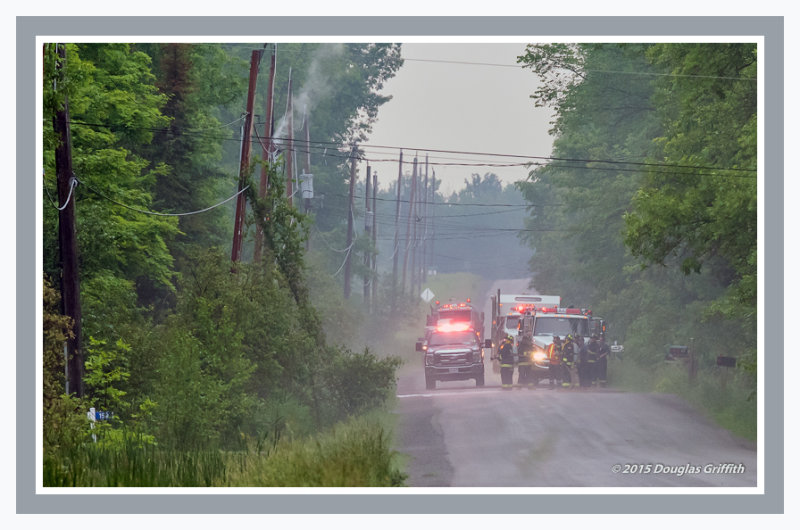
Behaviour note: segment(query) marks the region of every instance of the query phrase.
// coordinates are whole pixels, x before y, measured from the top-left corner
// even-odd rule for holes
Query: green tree
[[[551,131],[556,137],[552,162],[531,172],[529,180],[520,186],[528,202],[535,206],[526,222],[528,243],[535,249],[531,264],[538,290],[559,292],[569,303],[588,304],[611,322],[611,336],[625,341],[631,357],[652,368],[663,358],[663,344],[695,338],[702,366],[713,365],[714,355],[737,355],[747,362],[755,347],[755,179],[747,170],[755,167],[755,48],[749,45],[707,44],[583,44],[579,45],[530,45],[520,60],[544,78],[542,88],[533,96],[537,105],[551,105],[558,111]]]
[[[620,234],[623,228],[622,218],[641,179],[637,166],[602,161],[642,161],[652,149],[651,140],[660,130],[654,107],[650,101],[653,91],[647,73],[653,71],[644,55],[647,45],[584,44],[580,45],[529,45],[526,54],[518,60],[546,78],[543,87],[533,96],[537,105],[551,105],[558,111],[551,133],[555,135],[553,161],[532,171],[531,176],[520,188],[533,209],[526,223],[525,240],[535,249],[531,262],[538,288],[558,293],[567,301],[579,305],[597,304],[622,291],[632,280],[622,272],[629,263]]]
[[[653,46],[648,55],[651,61],[671,75],[658,82],[655,97],[665,129],[664,134],[655,140],[658,149],[651,160],[683,166],[674,172],[650,171],[645,184],[635,197],[632,211],[626,217],[626,243],[643,264],[677,264],[685,274],[699,272],[704,264],[710,267],[712,274],[728,292],[714,307],[728,317],[744,318],[753,332],[755,323],[757,247],[756,156],[756,46],[752,44],[677,44]]]
[[[152,129],[166,125],[167,120],[159,111],[165,100],[157,92],[149,69],[150,59],[145,53],[131,51],[127,44],[84,44],[67,46],[67,58],[63,78],[55,69],[45,68],[45,123],[51,123],[55,111],[69,98],[74,172],[81,183],[76,190],[77,229],[81,279],[87,280],[104,271],[117,278],[135,282],[140,289],[151,283],[170,288],[172,258],[165,243],[177,232],[175,219],[148,215],[125,208],[121,204],[142,210],[152,209],[152,187],[157,174],[164,169],[134,154],[129,146],[150,142],[153,138]],[[57,276],[57,211],[46,202],[44,221],[45,272]],[[45,135],[45,188],[54,189],[54,159],[51,153],[58,139],[49,133]],[[55,46],[47,45],[45,64],[55,64]]]
[[[150,160],[163,162],[169,168],[158,175],[154,188],[154,205],[159,211],[190,212],[201,210],[231,195],[236,188],[236,167],[223,165],[223,144],[239,145],[237,140],[242,120],[226,126],[219,118],[232,103],[238,103],[247,89],[247,63],[231,56],[218,44],[155,43],[136,45],[137,49],[144,51],[152,57],[156,88],[168,98],[162,111],[170,120],[168,126],[155,132],[153,142],[139,147],[142,155]],[[179,220],[180,234],[171,242],[170,249],[178,262],[175,268],[182,270],[188,247],[194,245],[228,245],[229,241],[230,209],[218,208],[200,215],[183,216]]]

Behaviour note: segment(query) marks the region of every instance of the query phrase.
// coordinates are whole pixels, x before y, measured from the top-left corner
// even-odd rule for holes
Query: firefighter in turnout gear
[[[589,359],[589,354],[588,343],[585,343],[582,337],[578,336],[576,340],[577,347],[579,354],[578,368],[580,383],[580,387],[583,389],[591,386],[591,369]]]
[[[578,383],[577,369],[575,361],[575,351],[574,342],[571,335],[567,335],[561,347],[562,362],[561,366],[563,371],[562,384],[562,388],[571,388],[577,385]]]
[[[499,351],[501,382],[503,389],[511,390],[513,385],[514,358],[513,343],[513,339],[509,334],[502,342]]]
[[[604,388],[607,384],[607,364],[610,353],[610,347],[605,342],[605,338],[601,336],[599,343],[599,348],[597,370],[597,378],[600,386]]]
[[[550,387],[553,388],[559,380],[563,380],[563,372],[561,364],[562,351],[561,350],[561,338],[555,335],[552,343],[548,345],[546,352],[549,362],[549,366],[548,370],[549,374]]]
[[[521,387],[526,386],[532,389],[534,386],[534,382],[532,378],[532,365],[533,343],[532,337],[529,332],[523,333],[523,335],[518,344],[518,383]]]
[[[588,387],[595,386],[596,384],[598,357],[600,348],[597,335],[593,335],[590,339],[588,343],[581,348],[581,363],[584,368],[581,376],[581,387]]]

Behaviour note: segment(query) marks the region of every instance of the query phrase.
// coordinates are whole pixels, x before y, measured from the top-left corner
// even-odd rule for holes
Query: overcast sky
[[[464,44],[452,43],[403,43],[402,52],[405,63],[385,85],[382,93],[394,97],[381,107],[368,144],[409,148],[404,151],[404,161],[411,159],[418,152],[422,163],[427,149],[538,156],[550,156],[553,140],[548,133],[552,116],[549,109],[536,108],[529,96],[536,90],[537,78],[529,69],[495,65],[516,65],[516,57],[524,53],[526,43],[513,44],[497,43]],[[494,172],[506,183],[524,179],[529,171],[525,167],[429,166],[442,182],[442,189],[448,193],[463,186],[464,180],[474,173]],[[494,156],[430,153],[429,162],[448,163],[519,163],[525,160]],[[381,188],[388,185],[387,178],[397,179],[397,162],[373,162],[373,171],[378,171]],[[397,158],[398,149],[378,150],[366,146],[367,157],[373,159]],[[465,62],[485,64],[459,64]]]

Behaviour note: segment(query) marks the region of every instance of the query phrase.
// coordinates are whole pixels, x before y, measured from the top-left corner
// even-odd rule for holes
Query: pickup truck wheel
[[[431,390],[436,388],[436,380],[426,375],[426,389]]]
[[[476,386],[479,387],[483,387],[484,385],[484,376],[482,373],[481,375],[476,377]]]

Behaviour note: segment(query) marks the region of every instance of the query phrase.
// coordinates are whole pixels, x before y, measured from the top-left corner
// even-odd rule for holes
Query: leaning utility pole
[[[377,273],[377,210],[376,206],[377,198],[377,171],[372,176],[372,209],[373,215],[372,236],[373,246],[372,263],[371,267],[372,271],[372,307],[377,307],[377,282],[378,278]]]
[[[272,161],[270,159],[272,152],[272,137],[273,133],[272,126],[274,81],[275,77],[277,46],[277,43],[271,57],[269,80],[267,90],[267,97],[266,101],[264,137],[262,144],[262,153],[263,163],[260,176],[260,186],[259,195],[261,199],[265,199],[269,185],[267,164]],[[254,262],[259,262],[261,258],[261,253],[263,241],[263,232],[261,224],[257,222],[254,255]],[[266,218],[261,220],[265,222]]]
[[[406,276],[411,238],[411,224],[413,217],[413,206],[415,198],[415,193],[417,174],[417,156],[414,160],[409,203],[408,216],[406,235],[406,246],[404,256],[403,272],[402,276],[401,293],[405,294]]]
[[[287,134],[286,165],[286,180],[287,178],[286,190],[289,206],[292,207],[293,185],[293,160],[294,156],[293,147],[293,118],[292,95],[292,90],[291,67],[289,73],[288,87],[287,108],[286,112],[287,116]]]
[[[396,307],[398,258],[399,238],[399,225],[400,205],[402,182],[403,156],[402,149],[399,156],[399,165],[397,185],[396,213],[395,222],[395,230],[393,251],[392,260],[393,258],[392,281],[392,312],[394,313]]]
[[[78,183],[72,172],[70,123],[68,98],[65,92],[63,109],[57,111],[53,121],[54,131],[59,140],[55,153],[55,164],[57,176],[57,188],[59,208],[59,245],[62,271],[61,282],[62,313],[72,319],[73,337],[67,339],[65,348],[67,376],[66,381],[66,394],[74,393],[79,397],[83,397],[84,393],[83,377],[84,373],[84,361],[81,349],[81,320],[80,287],[78,265],[78,252],[75,222],[75,203],[74,190]],[[65,44],[57,45],[59,59],[57,63],[57,68],[61,73],[66,61],[66,53]]]
[[[372,219],[373,213],[370,206],[371,200],[371,166],[367,165],[366,172],[365,195],[365,235],[371,238],[372,224]],[[371,257],[372,251],[368,249],[364,252],[363,262],[365,270],[370,272],[365,272],[363,283],[363,298],[367,311],[369,311],[370,303],[370,287]]]
[[[249,171],[254,100],[259,66],[263,50],[253,50],[251,56],[250,75],[242,144],[239,175],[238,192],[234,230],[234,235],[231,258],[234,263],[240,261],[241,253],[244,221],[246,206],[246,200],[243,191]]]
[[[354,144],[351,153],[351,170],[349,191],[348,210],[347,248],[346,253],[344,273],[344,298],[348,300],[350,295],[351,265],[351,261],[353,241],[353,205],[356,174],[356,148]]]

